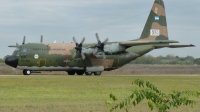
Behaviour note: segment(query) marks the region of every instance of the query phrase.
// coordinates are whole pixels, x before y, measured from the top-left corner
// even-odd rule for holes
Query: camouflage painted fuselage
[[[86,55],[86,59],[84,61],[81,57],[79,53],[73,59],[72,54],[77,51],[74,49],[75,45],[74,43],[66,43],[68,44],[62,43],[48,43],[44,44],[38,43],[29,43],[20,46],[14,51],[13,55],[16,55],[18,58],[18,64],[17,68],[22,69],[27,69],[37,71],[60,71],[79,70],[83,70],[88,67],[100,67],[100,66],[104,67],[104,70],[111,70],[116,69],[144,54],[152,50],[154,46],[150,45],[147,45],[131,47],[129,48],[125,51],[120,53],[110,54],[106,54],[106,59],[103,59],[102,54],[100,53],[95,54],[97,55]],[[86,44],[85,43],[84,47],[90,46]]]

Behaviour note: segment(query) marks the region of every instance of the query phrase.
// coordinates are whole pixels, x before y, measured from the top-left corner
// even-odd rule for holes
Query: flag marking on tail
[[[159,16],[155,16],[155,21],[159,21]]]

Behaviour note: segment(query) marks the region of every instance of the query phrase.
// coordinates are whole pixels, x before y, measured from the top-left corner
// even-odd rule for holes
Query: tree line
[[[150,55],[147,55],[140,57],[137,59],[131,62],[131,64],[172,64],[187,65],[192,65],[196,64],[200,65],[200,58],[195,58],[192,56],[181,57],[172,55],[160,56],[155,57]]]
[[[4,63],[4,60],[0,58],[0,63]]]
[[[160,56],[155,57],[150,55],[145,55],[141,57],[140,57],[137,59],[129,63],[134,64],[172,64],[187,65],[192,65],[196,64],[200,65],[200,58],[195,58],[191,56],[181,57],[172,55]],[[4,63],[4,60],[0,58],[0,63]]]

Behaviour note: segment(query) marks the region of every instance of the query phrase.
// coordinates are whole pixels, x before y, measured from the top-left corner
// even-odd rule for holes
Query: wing
[[[154,41],[125,41],[120,43],[120,45],[127,46],[128,47],[142,45],[156,44],[163,44],[176,43],[180,43],[178,41],[170,40],[156,40]]]
[[[195,45],[191,44],[189,45],[154,45],[154,49],[158,49],[166,47],[169,48],[176,48],[189,47],[195,47]]]

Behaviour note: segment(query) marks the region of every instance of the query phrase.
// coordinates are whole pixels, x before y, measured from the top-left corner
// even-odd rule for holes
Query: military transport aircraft
[[[100,41],[98,34],[96,33],[97,43],[84,43],[85,39],[84,37],[79,44],[73,36],[74,43],[43,43],[43,36],[40,43],[25,43],[25,36],[23,40],[22,45],[17,44],[8,47],[16,47],[16,48],[12,55],[5,57],[5,63],[10,66],[19,69],[23,70],[23,75],[29,75],[32,73],[36,73],[42,71],[66,71],[70,75],[75,75],[73,74],[82,75],[85,73],[87,75],[101,75],[102,72],[117,69],[128,63],[133,60],[155,49],[165,48],[163,47],[171,48],[192,47],[192,44],[188,45],[170,45],[170,43],[178,43],[178,41],[170,40],[168,38],[167,24],[166,19],[165,8],[164,4],[162,0],[155,0],[155,1],[151,10],[145,26],[141,35],[139,39],[125,41],[119,42],[108,42],[108,38],[103,41],[104,42]]]

